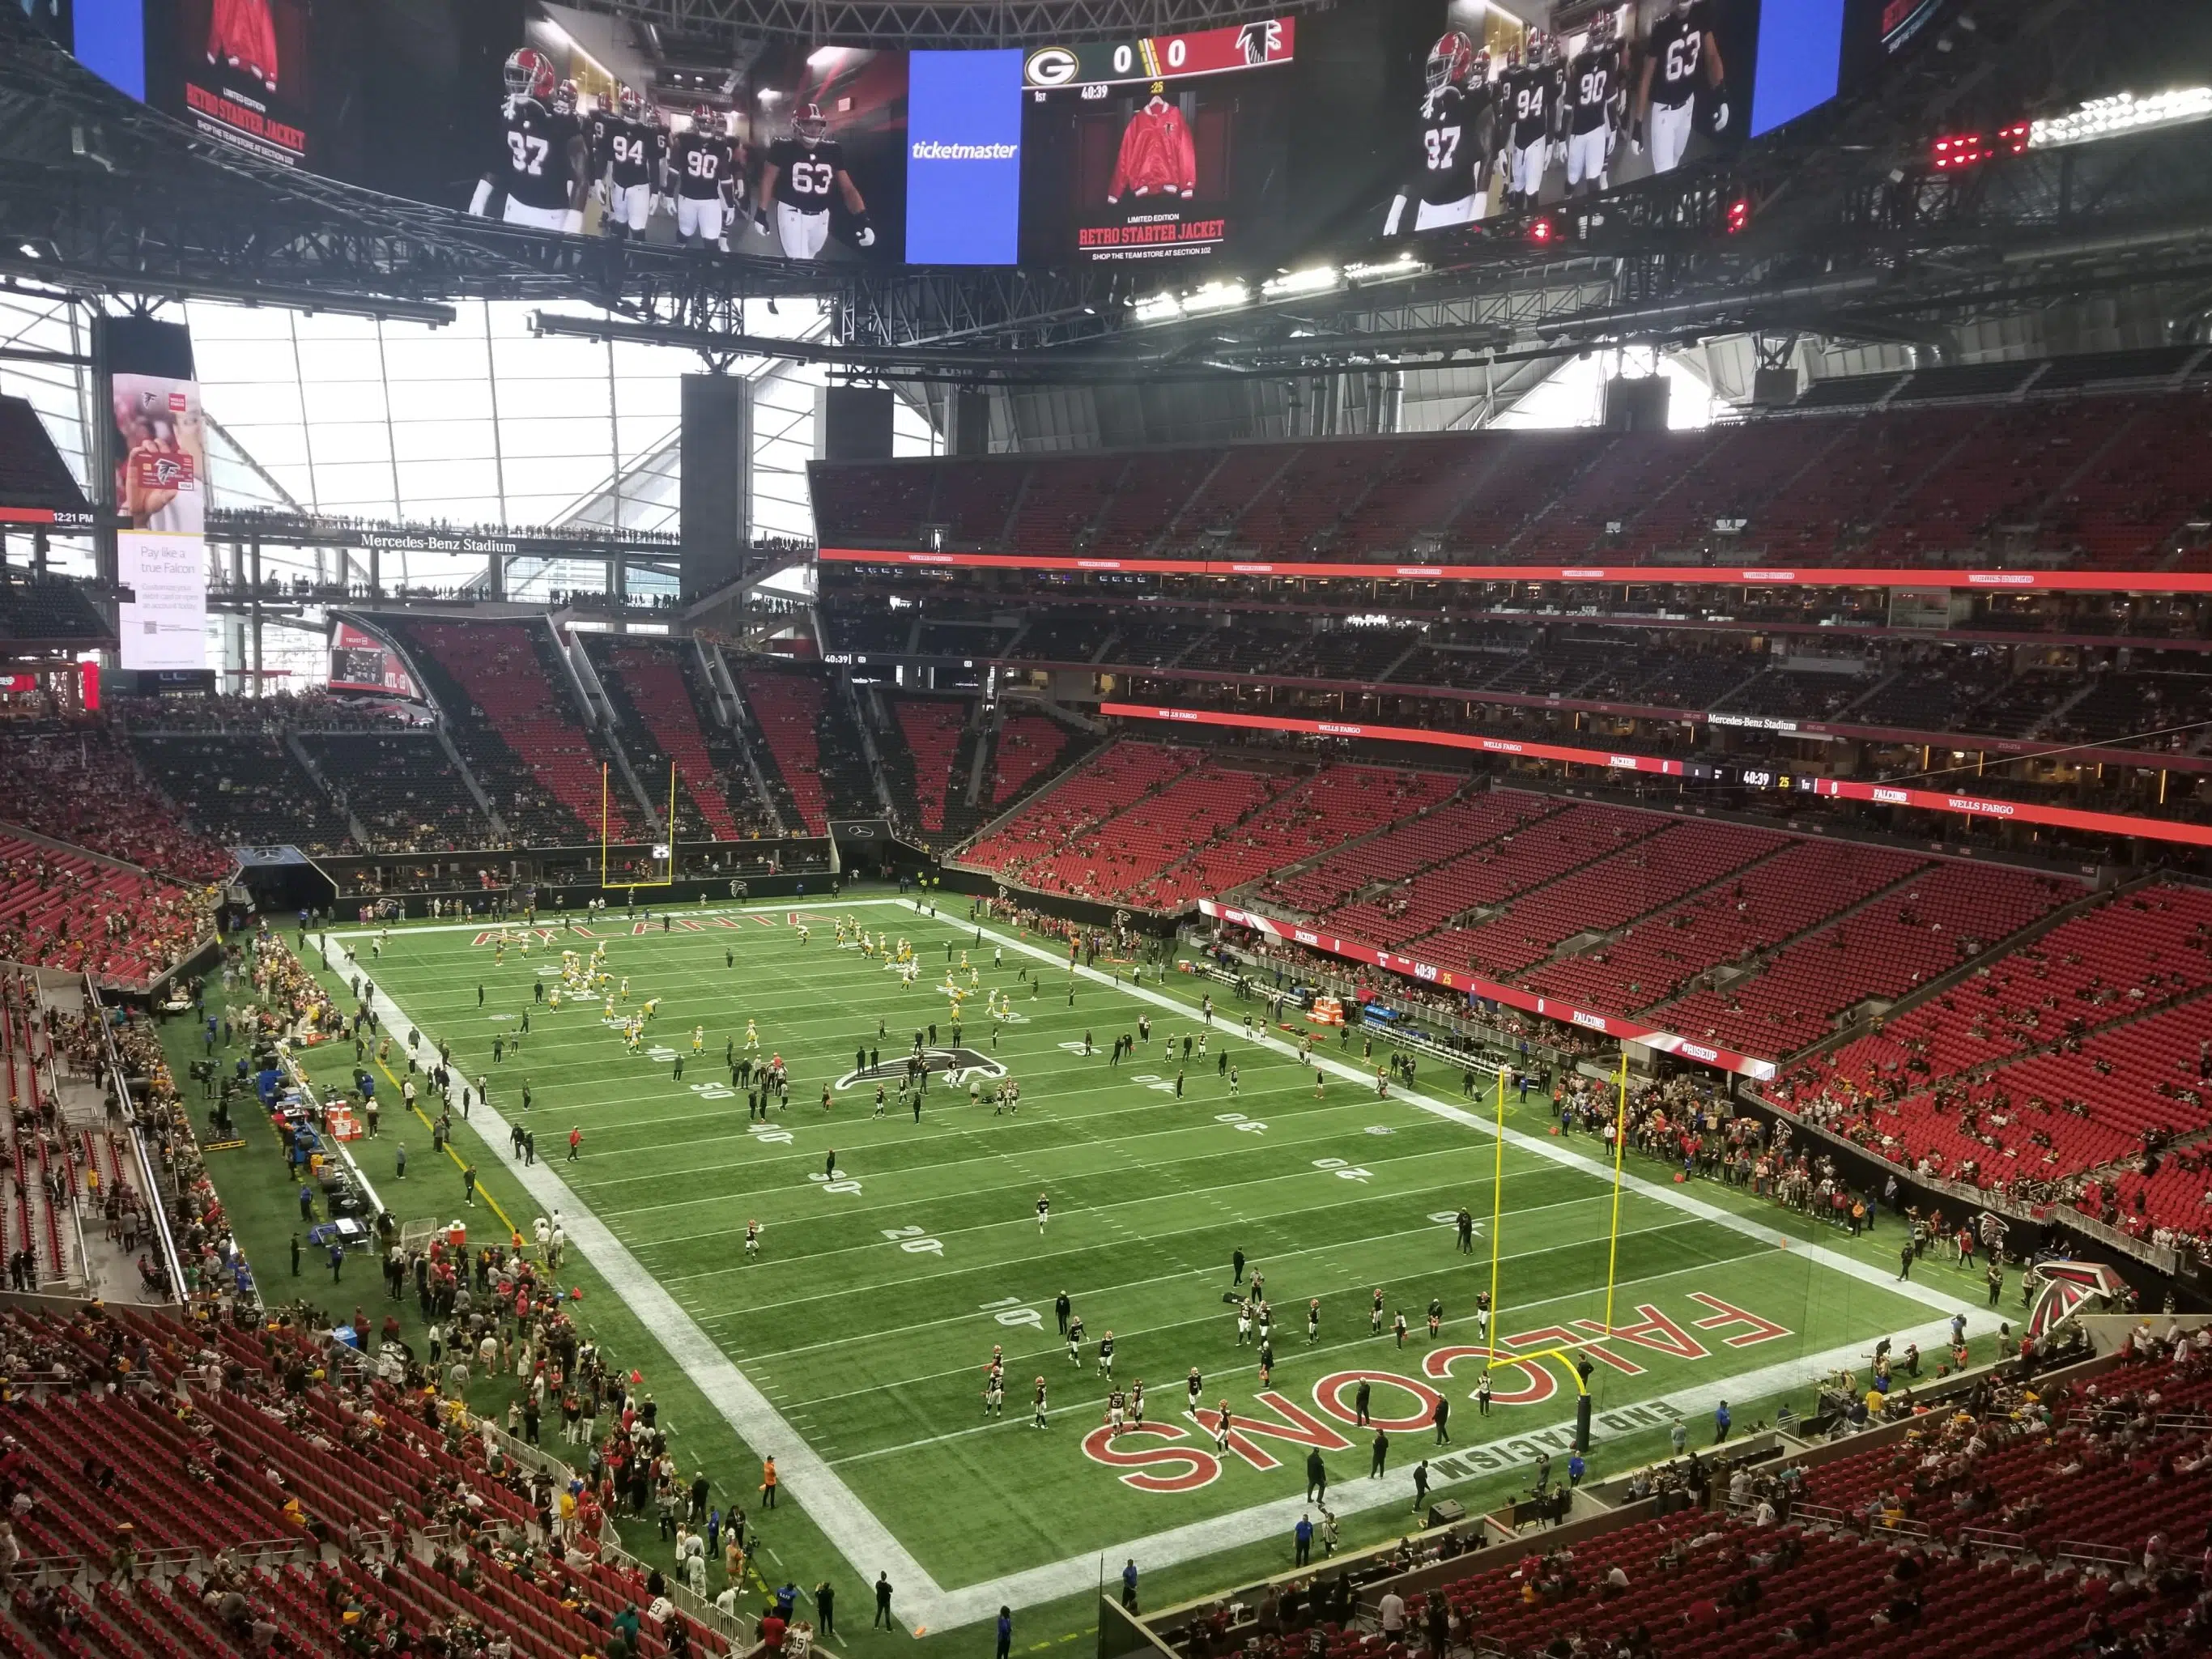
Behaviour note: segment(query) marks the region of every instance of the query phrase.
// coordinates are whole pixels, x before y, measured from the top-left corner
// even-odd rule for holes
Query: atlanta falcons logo
[[[1279,19],[1246,23],[1239,29],[1238,44],[1246,66],[1260,66],[1268,62],[1282,47],[1282,24]]]
[[[161,458],[153,462],[150,468],[150,482],[158,486],[167,487],[178,485],[186,481],[189,476],[188,470],[178,460],[169,458]]]

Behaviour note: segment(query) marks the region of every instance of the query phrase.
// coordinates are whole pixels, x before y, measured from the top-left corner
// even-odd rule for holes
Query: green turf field
[[[1463,1100],[1456,1072],[1378,1099],[1358,1049],[1323,1033],[1324,1087],[1280,1031],[1249,1041],[1229,989],[1173,975],[1164,988],[1069,974],[1064,947],[917,911],[884,896],[805,907],[803,945],[783,904],[681,911],[670,931],[612,915],[595,928],[632,1008],[660,999],[645,1054],[631,1055],[595,1001],[535,1004],[531,988],[593,940],[560,933],[503,960],[477,926],[403,927],[372,957],[368,933],[332,933],[333,967],[374,976],[391,1028],[453,1042],[456,1066],[493,1080],[461,1149],[562,1218],[599,1279],[652,1334],[715,1420],[685,1422],[684,1458],[775,1450],[787,1492],[854,1583],[890,1570],[907,1626],[940,1628],[1080,1594],[1129,1558],[1187,1586],[1286,1566],[1310,1447],[1321,1446],[1348,1543],[1402,1526],[1416,1461],[1430,1458],[1431,1490],[1495,1503],[1542,1446],[1564,1458],[1575,1386],[1564,1357],[1499,1365],[1492,1414],[1477,1415],[1475,1293],[1491,1284],[1494,1103]],[[1498,1240],[1500,1349],[1583,1351],[1594,1360],[1598,1474],[1660,1455],[1676,1417],[1702,1446],[1723,1396],[1747,1428],[1754,1413],[1866,1352],[1879,1334],[1931,1340],[1975,1287],[1955,1273],[1895,1287],[1890,1241],[1855,1246],[1710,1182],[1676,1186],[1637,1159],[1621,1201],[1613,1334],[1603,1330],[1613,1187],[1591,1142],[1547,1137],[1533,1102],[1509,1119]],[[951,1047],[947,946],[977,967],[962,1037],[979,1073],[1000,1065],[1023,1085],[1019,1114],[999,1116],[936,1075],[921,1113],[873,1116],[874,1081],[839,1087],[866,1047],[890,1068],[932,1020]],[[752,1123],[721,1056],[750,1020],[791,1068],[790,1107]],[[1229,1263],[1243,1249],[1276,1310],[1273,1387],[1262,1399],[1255,1348],[1237,1344]],[[1107,1437],[1097,1340],[1112,1330],[1117,1380],[1146,1382],[1147,1431]],[[916,945],[918,983],[834,941],[836,915]],[[425,1161],[390,1206],[404,1218],[458,1205],[459,1181]],[[1241,1425],[1224,1457],[1185,1407],[1191,1368]],[[1385,1477],[1369,1479],[1372,1431],[1349,1420],[1361,1375],[1392,1440]],[[516,1167],[506,1138],[527,1081],[540,1164]],[[983,1365],[997,1343],[1008,1360],[1004,1419],[982,1418]],[[1088,1328],[1079,1364],[1071,1364],[1053,1310],[1064,1290]],[[1413,1328],[1403,1346],[1368,1332],[1376,1287]],[[1146,1014],[1153,1036],[1115,1068],[1108,1049]],[[1463,1205],[1478,1218],[1474,1253],[1457,1251],[1450,1218]],[[1030,1426],[1032,1378],[1050,1385],[1049,1429]],[[1453,1402],[1449,1447],[1426,1425],[1437,1393]],[[985,991],[1012,997],[994,1042]],[[528,1010],[521,1055],[491,1061]],[[1181,1060],[1180,1038],[1204,1031],[1207,1057]],[[1215,1058],[1225,1045],[1242,1080],[1234,1095]],[[1218,997],[1210,1029],[1194,1006],[1201,988]],[[742,1247],[752,1218],[764,1229],[757,1261]],[[1306,1304],[1318,1297],[1319,1340],[1307,1341]],[[1431,1298],[1444,1304],[1440,1337],[1425,1329]],[[582,1158],[565,1161],[569,1129],[584,1131]]]

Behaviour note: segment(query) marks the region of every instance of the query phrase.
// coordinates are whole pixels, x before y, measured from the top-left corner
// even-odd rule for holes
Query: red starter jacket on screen
[[[1131,117],[1123,137],[1107,200],[1116,204],[1125,191],[1139,196],[1174,193],[1188,198],[1194,193],[1195,180],[1194,144],[1188,127],[1177,107],[1157,97]]]
[[[268,0],[214,0],[206,52],[210,63],[222,61],[253,74],[273,90],[279,75],[278,51]]]

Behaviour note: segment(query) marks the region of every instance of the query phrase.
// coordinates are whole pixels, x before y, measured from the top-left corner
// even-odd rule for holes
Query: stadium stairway
[[[447,717],[449,734],[471,769],[483,781],[501,819],[526,838],[556,844],[597,841],[602,824],[601,754],[559,680],[558,647],[548,623],[436,621],[387,617],[379,619],[405,647]],[[636,809],[623,789],[605,790],[610,832],[617,839],[635,840],[638,830]]]
[[[677,809],[678,832],[684,836],[735,841],[743,835],[729,795],[730,783],[710,752],[684,658],[687,642],[581,633],[583,647],[599,678],[616,725],[615,735],[640,769],[640,782],[658,811],[665,811],[668,771],[672,763],[680,783]]]

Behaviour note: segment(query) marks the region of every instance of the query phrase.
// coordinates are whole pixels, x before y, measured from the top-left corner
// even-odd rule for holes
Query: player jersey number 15
[[[1455,152],[1462,136],[1462,128],[1456,125],[1429,127],[1424,132],[1427,167],[1431,171],[1447,172],[1453,168]]]
[[[796,161],[789,169],[790,187],[796,195],[827,196],[830,189],[836,170],[827,162],[820,161]]]
[[[544,161],[550,149],[548,141],[538,136],[511,130],[507,134],[514,171],[533,178],[542,176]]]

